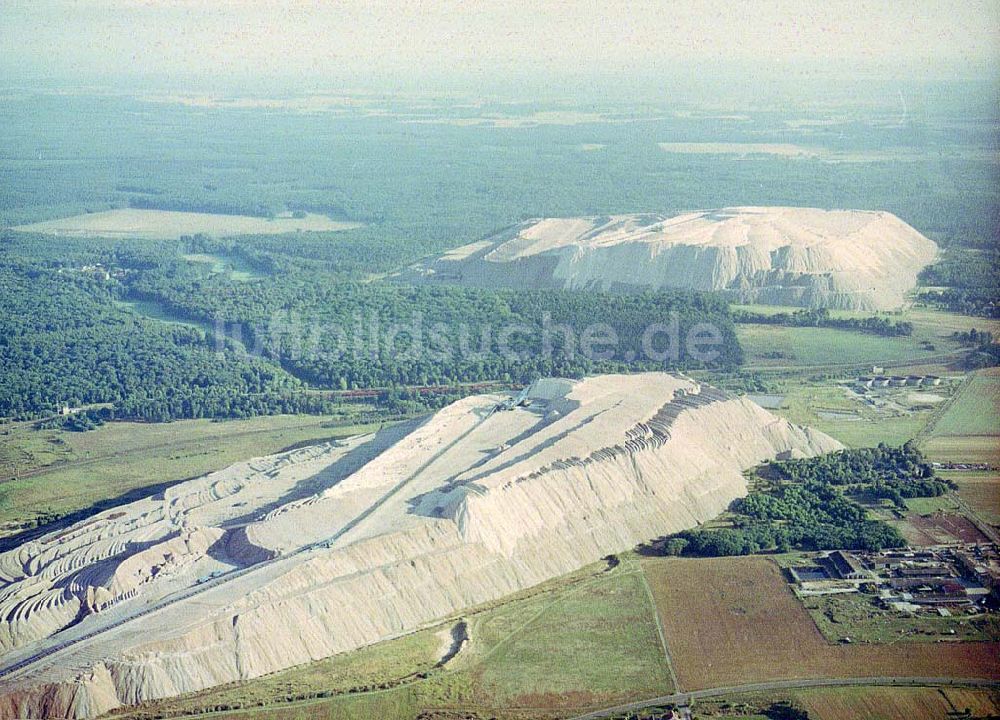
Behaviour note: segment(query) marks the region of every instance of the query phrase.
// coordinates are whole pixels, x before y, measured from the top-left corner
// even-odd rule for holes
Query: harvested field
[[[732,143],[710,142],[660,142],[659,146],[664,152],[682,154],[721,154],[752,155],[763,154],[790,157],[818,157],[826,153],[825,149],[784,143]]]
[[[801,603],[795,598],[774,562],[762,557],[698,559],[654,558],[643,561],[667,638],[672,661],[683,691],[793,678],[863,676],[909,676],[1000,677],[996,659],[1000,643],[955,643],[949,644],[843,646],[827,643]]]
[[[912,515],[907,518],[907,524],[911,525],[924,541],[918,544],[927,545],[946,544],[955,542],[970,543],[977,543],[990,542],[988,538],[967,518],[961,515],[950,513],[937,512],[930,515]]]
[[[995,471],[969,472],[952,472],[944,471],[939,474],[957,483],[959,496],[982,520],[993,525],[1000,525],[1000,474]]]
[[[125,237],[137,237],[149,239],[173,239],[185,235],[201,233],[214,236],[224,236],[258,234],[275,234],[345,230],[359,227],[359,223],[335,221],[323,215],[307,214],[304,218],[282,217],[271,218],[203,213],[124,208],[75,216],[15,227],[14,230],[63,236],[120,238]]]
[[[856,720],[913,720],[917,718],[945,718],[969,708],[976,717],[994,716],[1000,712],[1000,696],[995,692],[967,689],[945,688],[879,688],[834,688],[796,691],[792,696],[796,703],[809,713],[809,717],[818,720],[842,720],[847,717]]]
[[[887,522],[898,530],[908,545],[916,547],[926,547],[936,544],[934,537],[922,531],[922,530],[905,519],[888,519]]]

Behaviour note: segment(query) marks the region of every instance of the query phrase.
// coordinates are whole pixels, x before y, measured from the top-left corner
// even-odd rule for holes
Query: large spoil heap
[[[672,217],[652,214],[530,220],[494,238],[459,248],[406,271],[408,280],[438,281],[490,287],[552,287],[620,291],[670,288],[725,292],[741,302],[863,310],[891,310],[901,306],[922,268],[935,260],[937,245],[891,213],[782,207],[738,207],[696,212]]]
[[[479,603],[500,598],[646,540],[708,521],[747,491],[742,471],[768,458],[813,455],[840,447],[830,437],[788,423],[751,403],[681,377],[656,373],[537,382],[520,401],[495,394],[466,398],[421,421],[335,444],[324,444],[243,463],[173,487],[161,495],[116,508],[0,556],[0,647],[5,652],[0,678],[0,717],[90,717],[124,705],[248,679],[399,635]]]

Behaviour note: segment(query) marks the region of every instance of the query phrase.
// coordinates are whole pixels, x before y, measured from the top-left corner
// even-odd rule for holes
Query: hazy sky
[[[757,0],[749,3],[726,0],[636,0],[512,0],[504,3],[475,0],[289,0],[0,0],[0,69],[8,83],[41,76],[68,78],[98,75],[148,75],[162,78],[201,77],[319,77],[344,78],[466,75],[488,77],[601,73],[655,75],[692,67],[725,65],[768,72],[800,67],[902,74],[927,71],[995,73],[1000,52],[1000,3],[995,0],[868,0]]]

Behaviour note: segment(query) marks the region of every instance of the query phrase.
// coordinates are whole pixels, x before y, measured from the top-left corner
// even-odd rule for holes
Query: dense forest
[[[594,371],[738,366],[742,358],[726,302],[717,296],[678,292],[617,296],[559,291],[515,292],[363,282],[320,252],[315,264],[301,263],[281,237],[257,239],[241,257],[265,275],[249,283],[184,258],[186,253],[224,249],[200,237],[174,241],[117,241],[68,239],[54,245],[50,238],[10,232],[0,238],[0,355],[6,376],[0,394],[0,415],[43,417],[66,405],[75,408],[95,406],[64,421],[67,427],[81,430],[111,418],[154,420],[206,417],[236,417],[283,412],[328,412],[337,396],[310,390],[384,389],[377,397],[390,410],[406,411],[437,406],[461,392],[457,384],[493,381],[518,384],[543,375],[579,376]],[[689,329],[702,322],[719,331],[718,357],[701,361],[686,340]],[[358,243],[335,253],[362,268],[374,243]],[[399,387],[456,385],[454,392],[427,396],[392,390]],[[163,317],[148,318],[129,305],[137,301],[155,302]],[[656,322],[664,329],[644,346],[644,332]],[[587,343],[588,333],[598,340],[615,337],[616,344]]]
[[[601,98],[575,98],[576,108],[594,114],[592,122],[530,123],[536,113],[567,112],[574,103],[480,101],[474,111],[465,99],[352,98],[354,102],[330,112],[262,111],[186,106],[180,102],[150,103],[139,97],[10,96],[0,112],[6,135],[0,222],[15,223],[113,207],[136,206],[266,215],[281,210],[303,210],[366,223],[391,245],[404,247],[408,259],[463,244],[529,217],[636,212],[678,212],[733,205],[788,205],[889,210],[944,246],[995,247],[999,201],[992,191],[996,165],[988,153],[969,150],[994,146],[993,130],[943,89],[940,96],[926,96],[926,120],[898,123],[894,99],[883,109],[847,107],[756,109],[744,117],[716,117],[711,109],[679,108],[671,99],[650,97],[641,107],[625,107]],[[822,162],[764,154],[738,156],[663,152],[658,143],[673,140],[733,143],[797,143],[861,157],[852,162]],[[501,127],[490,119],[498,115],[526,121]],[[83,129],[77,118],[88,117],[100,133]],[[481,122],[458,124],[471,114],[482,114]]]
[[[955,312],[991,318],[1000,318],[1000,248],[995,246],[985,248],[956,246],[948,248],[939,262],[924,269],[920,276],[921,285],[930,287],[921,291],[918,297],[921,302]]]
[[[493,290],[452,287],[410,287],[381,283],[331,282],[323,276],[303,273],[258,284],[237,283],[220,276],[205,278],[142,272],[127,283],[134,296],[159,302],[176,315],[207,323],[222,319],[224,328],[238,327],[243,342],[314,386],[339,389],[497,380],[524,382],[539,375],[577,376],[597,370],[717,367],[732,369],[743,360],[725,301],[716,296],[682,292],[656,292],[628,296],[553,290]],[[685,340],[693,326],[701,322],[717,329],[721,338],[716,360],[698,360]],[[655,359],[668,350],[666,333],[653,346],[654,353],[644,352],[643,337],[655,323],[667,326],[677,318],[677,355]],[[597,322],[618,341],[592,353],[583,348],[587,334],[605,336]]]
[[[851,497],[884,498],[905,509],[905,498],[940,496],[950,488],[948,481],[939,478],[914,445],[907,443],[897,449],[881,444],[874,448],[850,449],[810,459],[769,463],[762,471],[761,488],[734,502],[731,508],[733,528],[688,530],[670,538],[663,538],[644,547],[642,551],[657,554],[713,556],[741,555],[772,551],[849,549],[856,550],[876,550],[906,545],[896,529],[882,521],[869,519],[865,508]]]
[[[0,364],[4,368],[0,392],[0,415],[20,417],[51,415],[59,408],[109,404],[91,417],[98,419],[127,418],[160,421],[176,418],[235,417],[277,412],[322,411],[330,405],[301,393],[302,383],[273,365],[251,357],[230,346],[219,347],[199,329],[146,318],[116,304],[114,294],[105,282],[86,274],[14,265],[0,265]],[[77,419],[78,430],[87,427]]]
[[[4,226],[123,206],[257,215],[314,212],[363,224],[340,232],[170,240],[56,238],[7,233],[0,237],[3,298],[0,414],[41,417],[60,405],[100,406],[70,422],[82,427],[112,417],[159,419],[322,410],[339,391],[378,386],[384,402],[409,408],[443,401],[410,392],[406,387],[488,381],[519,383],[541,374],[575,375],[606,370],[716,367],[741,388],[764,385],[735,375],[742,357],[725,303],[714,297],[665,292],[633,296],[406,287],[392,282],[391,272],[424,256],[486,237],[529,217],[642,212],[669,213],[732,205],[792,205],[890,210],[947,248],[941,263],[926,272],[927,302],[978,314],[996,313],[996,223],[1000,202],[990,190],[996,165],[984,155],[966,150],[993,143],[988,127],[964,115],[951,100],[926,109],[952,120],[930,124],[888,122],[868,107],[857,121],[851,108],[817,109],[755,110],[744,117],[717,117],[656,103],[624,108],[588,99],[588,122],[537,122],[566,111],[569,105],[486,103],[364,96],[327,112],[237,109],[131,97],[13,93],[0,111],[6,132],[0,221]],[[643,348],[643,331],[655,323],[670,324],[676,315],[679,336],[701,321],[716,327],[722,336],[719,358],[701,361],[686,350],[655,360]],[[761,153],[742,155],[668,153],[658,144],[672,139],[728,143],[800,143],[853,157],[851,162],[825,162]],[[907,325],[879,317],[844,322],[808,312],[769,319],[741,316],[743,320],[823,325],[879,334],[907,334]],[[581,335],[596,322],[607,323],[619,338],[612,355],[580,352]],[[248,282],[187,257],[198,254],[251,269],[257,277]],[[394,343],[365,343],[373,324]],[[422,352],[412,352],[414,325],[424,328]],[[523,328],[506,344],[496,335],[502,328]],[[542,334],[547,325],[556,329],[548,344]],[[955,150],[914,154],[921,147]]]

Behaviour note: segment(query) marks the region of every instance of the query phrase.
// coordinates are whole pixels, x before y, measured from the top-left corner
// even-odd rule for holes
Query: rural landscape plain
[[[427,3],[103,2],[87,6],[55,0],[0,8],[0,184],[0,719],[432,720],[804,720],[1000,718],[1000,13],[989,3],[874,6],[844,2]]]

